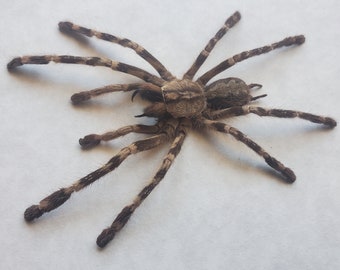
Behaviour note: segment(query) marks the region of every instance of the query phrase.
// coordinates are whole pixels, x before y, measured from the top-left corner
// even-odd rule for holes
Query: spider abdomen
[[[231,107],[236,106],[241,106],[246,104],[250,102],[252,98],[250,94],[249,86],[242,80],[238,78],[231,77],[229,78],[218,80],[214,82],[206,87],[205,94],[207,102],[207,107],[214,109],[222,109]]]
[[[199,115],[206,107],[206,100],[203,89],[198,83],[188,80],[174,80],[170,82],[165,84],[162,88],[162,92],[167,112],[175,118],[185,117],[186,118],[191,118]]]

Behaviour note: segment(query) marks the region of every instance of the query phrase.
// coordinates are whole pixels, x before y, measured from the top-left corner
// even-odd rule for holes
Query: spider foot
[[[99,246],[97,247],[103,248],[114,238],[116,231],[111,228],[106,228],[108,229],[104,229],[101,234],[97,237],[96,244]]]
[[[23,64],[20,57],[17,57],[13,59],[7,64],[7,69],[10,71],[14,69],[19,66],[23,65]]]
[[[44,212],[39,208],[39,205],[32,205],[32,206],[26,209],[24,213],[24,219],[28,222],[30,222],[37,218],[38,218],[43,215]]]
[[[305,37],[304,35],[299,35],[297,36],[296,37],[296,44],[299,45],[303,44],[304,43],[306,38]]]
[[[295,174],[290,168],[286,167],[280,162],[274,158],[267,154],[264,157],[265,160],[267,164],[282,174],[285,178],[285,179],[288,183],[292,183],[295,182],[296,178],[296,176]]]
[[[280,47],[283,46],[300,45],[304,43],[305,41],[305,36],[303,35],[296,35],[298,36],[294,36],[288,37],[279,42],[273,44]]]
[[[63,32],[72,32],[72,25],[74,25],[70,22],[65,21],[63,22],[59,22],[58,25],[60,31]]]
[[[325,126],[326,124],[329,128],[333,128],[337,126],[337,122],[333,119],[329,117],[326,117],[325,120]]]
[[[91,95],[87,92],[79,92],[81,93],[76,93],[71,96],[71,99],[72,103],[76,105],[88,100],[91,99]]]
[[[40,201],[39,205],[33,205],[25,210],[24,215],[25,220],[29,222],[33,221],[34,219],[38,218],[44,214],[44,213],[49,212],[58,207],[68,200],[73,192],[74,192],[74,188],[72,187],[70,188],[62,188],[55,192],[51,194],[42,200]]]
[[[95,134],[91,134],[84,137],[79,139],[79,144],[80,144],[82,148],[87,149],[91,148],[97,145],[101,142],[101,139],[99,135]]]
[[[134,204],[125,207],[118,215],[114,221],[111,226],[103,230],[101,234],[98,237],[96,242],[99,247],[102,248],[106,246],[114,237],[116,233],[122,229],[127,222],[138,205]]]
[[[290,183],[291,183],[295,182],[296,178],[296,176],[294,172],[290,169],[289,168],[285,168],[284,172],[283,170],[282,173],[285,177],[287,182]]]

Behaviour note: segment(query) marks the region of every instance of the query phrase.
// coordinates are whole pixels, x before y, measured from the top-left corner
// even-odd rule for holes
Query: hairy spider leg
[[[237,11],[227,19],[224,24],[218,31],[213,38],[212,37],[206,46],[201,52],[193,64],[185,74],[184,73],[183,79],[187,79],[192,80],[196,73],[208,57],[211,52],[219,40],[226,34],[228,30],[234,26],[241,18],[241,14]]]
[[[136,91],[145,91],[156,92],[160,94],[161,94],[161,88],[153,84],[149,83],[134,83],[130,84],[120,84],[108,85],[94,89],[73,94],[71,97],[73,104],[78,104],[82,102],[86,101],[92,98],[103,94],[123,91],[121,92]]]
[[[223,117],[234,116],[244,115],[252,113],[261,116],[268,116],[282,118],[298,118],[309,121],[314,123],[321,124],[325,125],[333,129],[337,124],[335,120],[329,117],[321,116],[304,112],[292,110],[276,109],[269,109],[257,106],[251,106],[245,105],[247,106],[242,106],[234,107],[218,111],[211,112],[208,118],[213,120],[223,118]]]
[[[160,167],[151,181],[143,188],[130,205],[126,206],[122,210],[117,216],[113,222],[108,228],[104,229],[98,237],[96,242],[98,246],[102,248],[106,246],[114,237],[116,233],[122,229],[138,206],[143,202],[152,191],[160,182],[164,177],[176,157],[180,151],[186,135],[186,133],[183,129],[179,129],[175,138],[168,153],[165,157]]]
[[[274,169],[282,174],[287,182],[292,183],[297,179],[293,171],[289,168],[284,166],[281,162],[277,160],[268,153],[260,146],[252,140],[239,130],[224,123],[215,121],[208,120],[204,120],[203,123],[208,127],[220,132],[226,133],[232,135],[234,138],[248,146],[250,148],[265,160],[266,163]]]
[[[169,140],[169,135],[165,132],[153,136],[146,139],[140,140],[133,143],[128,146],[123,148],[114,156],[103,166],[84,177],[75,182],[68,187],[62,188],[43,199],[38,205],[32,205],[31,207],[27,208],[24,214],[25,221],[31,221],[39,217],[45,213],[53,210],[60,206],[65,202],[71,197],[72,193],[77,192],[81,190],[87,186],[91,184],[103,176],[112,171],[120,165],[129,155],[152,149]]]
[[[109,141],[128,134],[134,132],[134,133],[151,134],[156,134],[160,132],[162,123],[160,122],[159,122],[155,125],[141,125],[143,124],[130,125],[123,127],[120,128],[116,130],[107,132],[102,134],[91,134],[87,135],[83,138],[79,139],[79,144],[85,149],[93,147],[97,145],[102,141]]]
[[[269,116],[283,118],[298,118],[309,121],[314,123],[321,124],[325,125],[331,128],[334,128],[337,124],[337,122],[333,119],[329,117],[321,116],[305,112],[297,111],[293,110],[277,109],[267,109],[262,107],[254,106],[246,106],[242,109],[247,113],[251,113],[256,114],[260,116]]]
[[[72,64],[79,64],[93,66],[101,66],[110,68],[114,70],[129,74],[137,77],[147,82],[150,82],[158,86],[162,86],[165,81],[157,76],[151,74],[146,71],[136,67],[123,63],[104,58],[96,57],[87,57],[64,55],[45,55],[41,56],[28,56],[18,57],[9,62],[7,66],[8,70],[12,70],[17,67],[27,64],[47,64],[51,62],[59,63]]]
[[[81,34],[90,37],[96,36],[99,39],[107,41],[121,45],[121,46],[129,48],[133,50],[140,56],[145,60],[152,66],[155,68],[155,69],[163,79],[169,81],[175,78],[157,59],[144,48],[140,45],[135,42],[125,38],[121,38],[110,34],[99,32],[95,30],[87,28],[74,24],[71,22],[59,22],[59,29],[64,32],[73,32]]]
[[[273,43],[270,45],[265,46],[242,52],[231,57],[227,59],[208,71],[198,78],[197,82],[199,82],[205,85],[215,76],[227,69],[231,67],[237,63],[247,59],[251,57],[267,53],[271,51],[285,46],[300,45],[304,43],[305,39],[304,35],[294,36],[288,37],[278,42]]]

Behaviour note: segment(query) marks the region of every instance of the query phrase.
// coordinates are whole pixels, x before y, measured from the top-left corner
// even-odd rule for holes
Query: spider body
[[[131,203],[120,212],[109,227],[103,230],[97,239],[97,246],[103,247],[114,238],[115,234],[122,229],[138,206],[143,202],[164,177],[180,150],[190,128],[199,131],[203,129],[212,130],[228,134],[251,149],[257,154],[271,167],[283,176],[284,180],[290,183],[294,182],[296,177],[293,171],[284,165],[241,131],[227,124],[216,120],[250,114],[283,118],[298,118],[332,128],[336,126],[336,121],[332,118],[294,110],[278,109],[271,109],[250,105],[252,101],[265,96],[263,95],[253,97],[250,93],[253,88],[261,88],[261,84],[247,84],[239,78],[227,78],[218,80],[208,85],[209,81],[216,75],[238,63],[251,57],[267,53],[278,48],[302,44],[305,40],[303,35],[287,37],[278,42],[237,54],[225,60],[199,77],[194,82],[193,78],[216,44],[241,18],[240,13],[236,11],[224,24],[211,39],[182,78],[178,79],[169,72],[159,61],[140,45],[128,39],[103,33],[67,22],[59,23],[60,30],[67,33],[84,35],[115,43],[133,50],[141,57],[154,67],[160,76],[154,75],[142,69],[106,58],[63,55],[24,56],[15,58],[6,65],[10,71],[19,66],[29,64],[47,64],[51,62],[69,64],[79,64],[105,67],[134,76],[144,81],[136,83],[107,85],[102,87],[74,94],[71,99],[74,104],[78,104],[100,95],[119,91],[128,92],[133,91],[132,100],[137,94],[151,103],[140,116],[156,117],[156,123],[152,125],[134,124],[101,134],[90,134],[79,140],[80,145],[85,148],[93,147],[103,141],[109,141],[131,133],[151,134],[147,138],[134,142],[123,148],[106,163],[101,167],[76,181],[67,187],[59,189],[36,204],[26,209],[24,215],[25,221],[31,221],[58,207],[67,201],[73,193],[81,190],[116,168],[127,158],[131,155],[154,148],[162,144],[170,141],[171,145],[159,168],[152,179],[137,195]]]

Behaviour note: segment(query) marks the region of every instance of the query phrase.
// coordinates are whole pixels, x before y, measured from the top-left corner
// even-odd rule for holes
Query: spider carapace
[[[78,180],[69,186],[60,189],[43,199],[37,204],[27,208],[24,214],[26,221],[31,221],[58,207],[68,200],[73,193],[81,190],[116,168],[129,156],[136,153],[154,148],[166,142],[171,141],[170,149],[153,178],[139,193],[130,204],[123,208],[108,228],[104,229],[97,239],[97,246],[103,247],[114,238],[115,234],[123,228],[135,210],[145,199],[164,177],[180,150],[189,129],[199,131],[204,129],[213,130],[229,134],[237,140],[246,145],[264,159],[267,164],[282,175],[287,182],[294,182],[296,178],[294,172],[272,156],[265,150],[239,130],[217,120],[249,114],[286,118],[298,118],[306,120],[332,128],[336,126],[336,121],[331,118],[294,110],[276,109],[271,109],[250,105],[251,101],[266,96],[262,95],[253,97],[250,92],[254,88],[261,88],[260,84],[247,84],[239,78],[231,78],[221,79],[209,84],[208,83],[213,77],[238,63],[251,57],[263,54],[282,47],[302,44],[305,40],[304,35],[292,36],[266,46],[239,53],[227,59],[194,80],[193,79],[197,72],[217,43],[241,18],[240,13],[236,11],[224,24],[210,40],[189,69],[184,75],[182,79],[175,78],[158,60],[139,44],[128,39],[100,32],[67,22],[59,23],[60,31],[92,37],[118,44],[133,50],[151,65],[158,72],[159,76],[154,75],[140,68],[106,58],[63,55],[26,56],[14,58],[8,65],[8,69],[12,70],[19,66],[29,64],[47,64],[51,62],[70,64],[80,64],[105,67],[132,75],[144,81],[137,83],[109,85],[75,94],[70,98],[75,105],[102,94],[120,91],[128,92],[133,91],[132,99],[137,94],[151,103],[140,116],[154,117],[156,121],[154,125],[144,125],[140,124],[130,125],[102,134],[90,134],[79,140],[82,147],[87,148],[92,147],[103,141],[108,141],[130,133],[137,133],[150,134],[147,138],[132,143],[128,146],[123,148],[106,163],[101,167]]]

